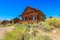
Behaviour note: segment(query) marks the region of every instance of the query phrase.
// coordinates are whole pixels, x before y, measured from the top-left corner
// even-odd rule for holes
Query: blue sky
[[[4,19],[9,20],[10,20],[14,18],[23,13],[24,9],[28,6],[30,6],[37,9],[41,10],[46,16],[48,18],[50,16],[58,17],[60,14],[60,0],[0,0],[0,20],[6,20]]]

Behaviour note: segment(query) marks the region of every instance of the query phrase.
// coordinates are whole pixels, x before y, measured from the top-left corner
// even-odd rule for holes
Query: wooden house
[[[4,25],[5,25],[9,23],[9,21],[8,20],[4,20],[0,23]]]
[[[14,24],[19,23],[20,23],[21,20],[20,19],[16,17],[17,18],[15,18],[11,20],[10,19],[10,23]]]
[[[46,17],[45,18],[45,14],[43,14],[40,10],[34,9],[36,8],[27,7],[22,14],[23,15],[19,15],[22,16],[22,22],[34,23],[35,22],[44,21]]]

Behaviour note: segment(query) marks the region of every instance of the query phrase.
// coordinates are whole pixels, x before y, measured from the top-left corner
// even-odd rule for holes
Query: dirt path
[[[43,31],[38,29],[39,32],[41,33],[45,33],[51,37],[52,39],[53,40],[60,40],[60,34],[57,32],[58,33],[54,33],[50,32],[52,33],[48,32],[43,32]]]
[[[2,40],[4,37],[4,32],[9,31],[7,32],[11,32],[14,28],[14,26],[9,26],[11,27],[1,27],[0,30],[0,40]]]
[[[50,37],[54,40],[60,40],[60,34],[56,33],[48,33],[46,34],[50,35]]]
[[[55,29],[56,31],[56,33],[48,33],[51,37],[53,40],[60,40],[60,31],[57,30],[57,28]]]

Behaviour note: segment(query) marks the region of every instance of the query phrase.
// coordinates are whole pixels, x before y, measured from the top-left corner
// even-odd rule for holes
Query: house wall
[[[31,22],[35,22],[44,21],[45,17],[46,16],[42,14],[44,13],[38,11],[38,10],[30,8],[25,8],[27,9],[23,12],[22,17],[22,21],[30,23]]]

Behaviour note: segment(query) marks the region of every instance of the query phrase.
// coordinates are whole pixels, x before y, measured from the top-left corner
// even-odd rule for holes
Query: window
[[[24,22],[26,20],[24,17]]]
[[[32,20],[35,20],[35,16],[32,16]]]
[[[25,22],[27,19],[27,17],[25,17],[24,20]]]

